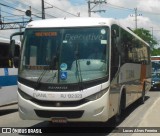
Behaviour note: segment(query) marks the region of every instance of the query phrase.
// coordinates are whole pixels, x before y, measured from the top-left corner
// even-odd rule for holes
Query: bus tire
[[[145,82],[143,86],[142,94],[140,98],[140,104],[144,104],[145,102]]]

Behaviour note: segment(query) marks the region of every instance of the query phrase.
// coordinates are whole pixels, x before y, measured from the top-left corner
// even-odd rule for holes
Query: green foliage
[[[160,49],[156,49],[153,48],[152,52],[151,50],[151,56],[160,56]]]
[[[154,46],[157,45],[158,42],[154,39],[150,33],[150,31],[142,28],[139,28],[133,31],[133,32],[143,39],[145,41],[150,45],[151,49],[154,49]]]

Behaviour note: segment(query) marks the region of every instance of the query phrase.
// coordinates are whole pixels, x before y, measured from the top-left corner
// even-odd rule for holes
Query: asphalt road
[[[13,86],[3,87],[0,87],[0,106],[15,102],[17,102],[17,92],[16,94],[17,90],[17,85]]]

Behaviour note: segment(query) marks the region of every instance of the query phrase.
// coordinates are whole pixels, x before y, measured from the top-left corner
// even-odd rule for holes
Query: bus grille
[[[44,110],[46,111],[42,110],[35,110],[35,112],[37,115],[38,116],[44,118],[59,117],[63,117],[70,118],[75,119],[73,118],[78,118],[82,117],[82,116],[84,112],[85,111],[48,111]]]

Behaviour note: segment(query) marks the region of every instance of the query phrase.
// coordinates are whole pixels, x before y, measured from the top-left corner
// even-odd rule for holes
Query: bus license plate
[[[52,123],[67,123],[67,119],[65,118],[52,118],[51,122],[52,120]]]

